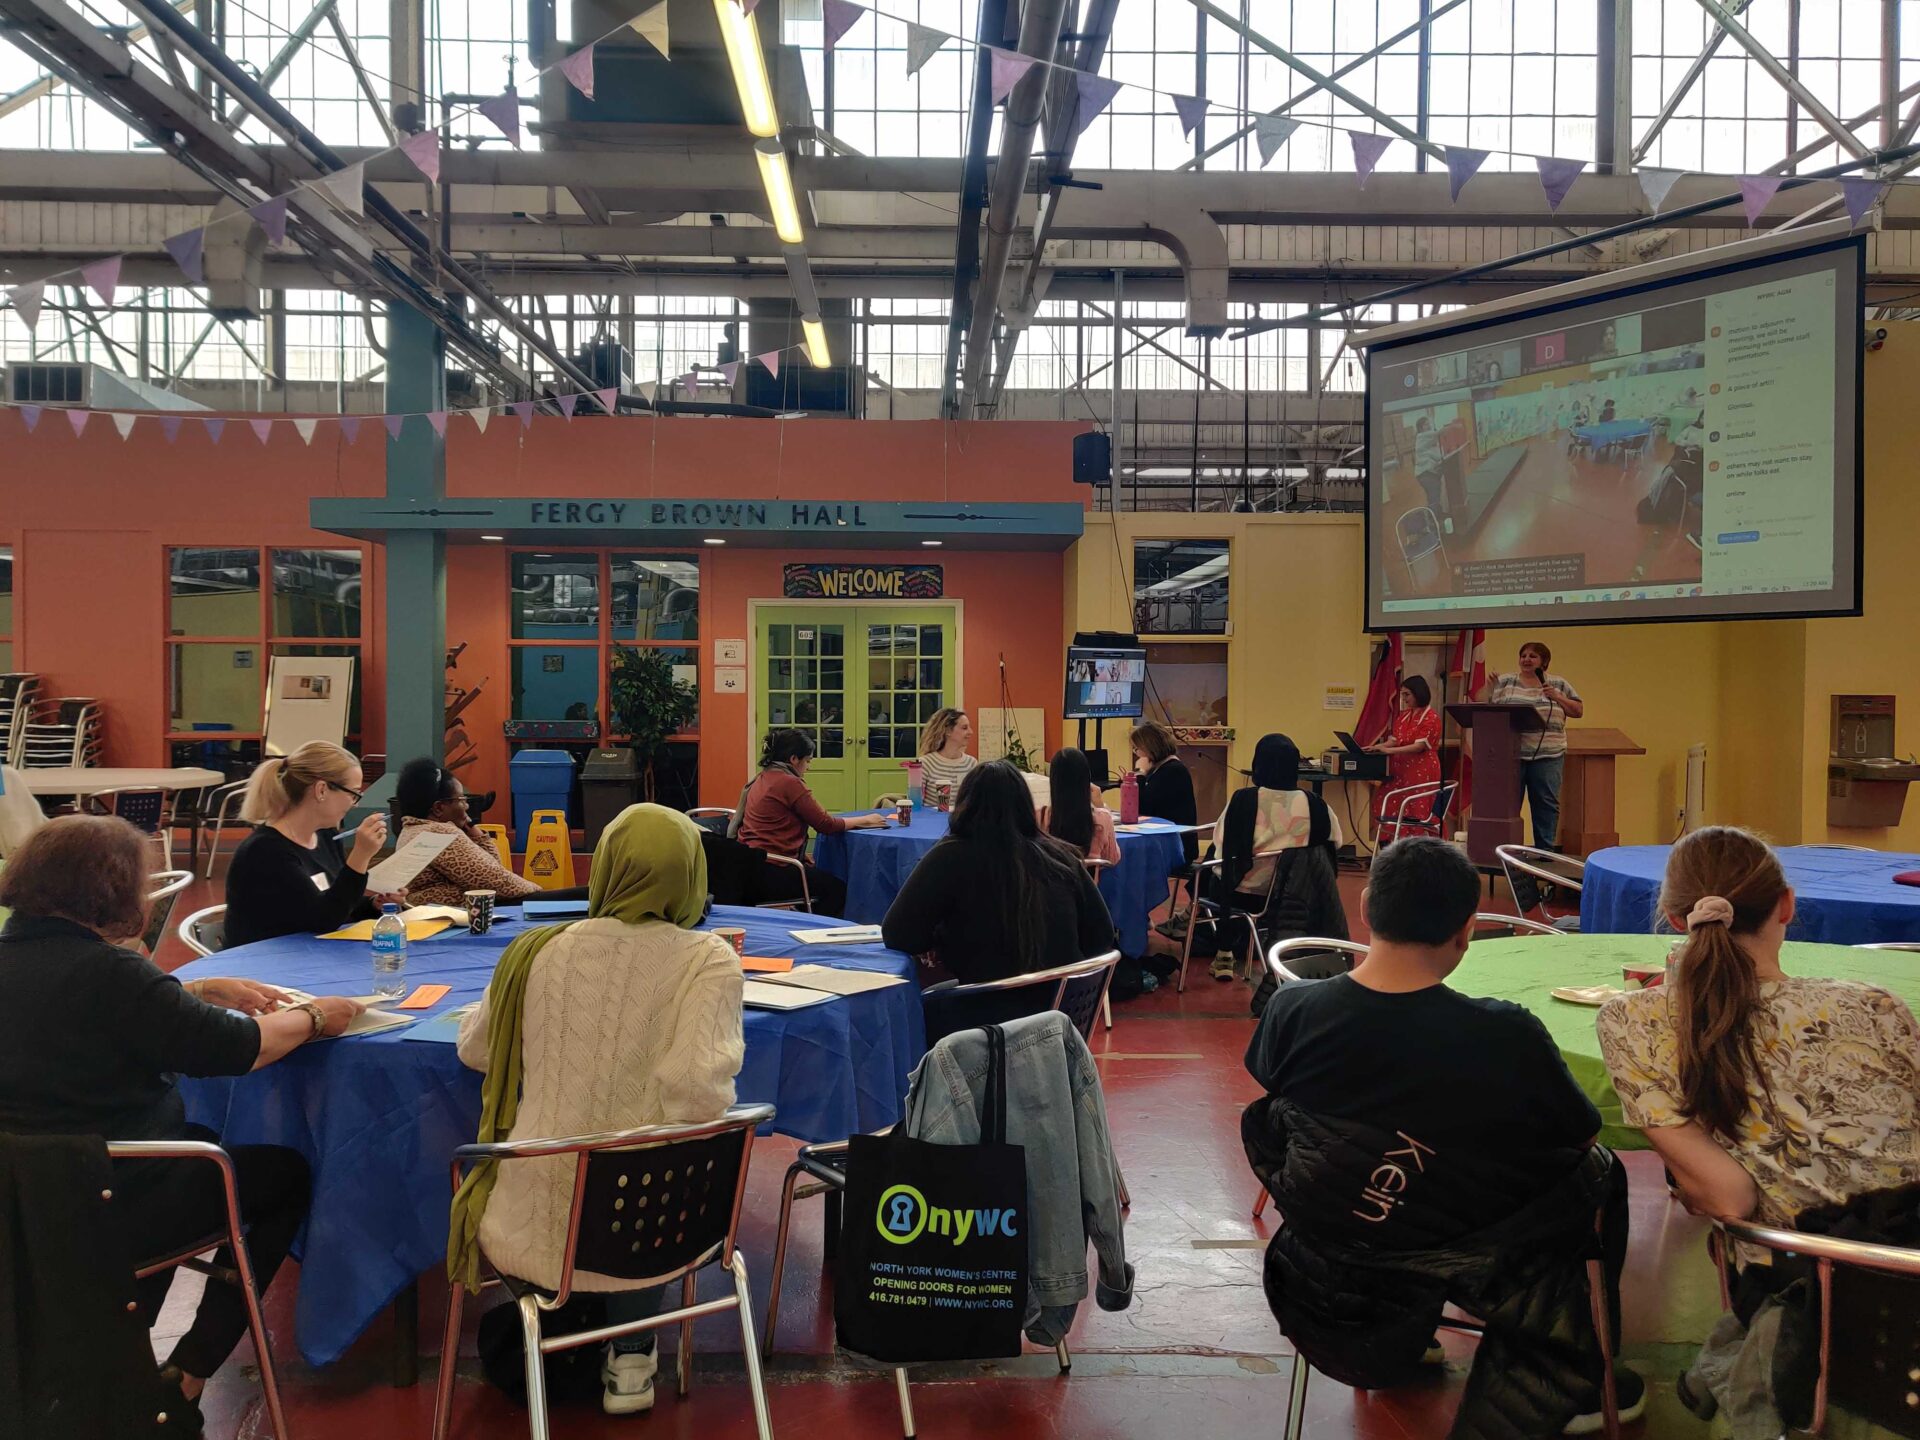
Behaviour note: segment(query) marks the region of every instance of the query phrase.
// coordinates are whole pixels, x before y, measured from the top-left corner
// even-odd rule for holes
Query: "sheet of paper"
[[[422,984],[394,1008],[401,1010],[428,1010],[450,993],[451,986],[444,984]]]
[[[880,973],[809,964],[794,967],[790,972],[768,976],[765,983],[798,986],[839,995],[852,995],[907,984],[903,977]]]
[[[877,925],[857,925],[817,929],[794,930],[790,932],[795,939],[805,944],[833,944],[842,945],[883,943],[881,927]]]
[[[789,958],[742,956],[742,970],[747,973],[760,973],[783,974],[794,969],[794,961]]]
[[[443,919],[404,921],[408,942],[423,941],[442,933],[450,927],[450,922]],[[371,941],[376,921],[369,919],[317,937],[326,940]]]
[[[747,980],[744,985],[743,1004],[748,1008],[782,1011],[794,1010],[828,1002],[836,998],[833,994],[786,984],[778,984],[757,980]]]
[[[436,832],[419,827],[404,837],[392,856],[368,870],[367,888],[370,893],[400,894],[457,836],[452,832]]]
[[[378,1003],[390,1003],[390,997],[376,996],[349,997],[369,1007],[357,1015],[340,1037],[318,1037],[322,1039],[343,1038],[371,1034],[413,1024],[417,1016],[397,1014],[371,1007]],[[282,992],[289,997],[284,1009],[317,998],[302,991],[286,989]]]
[[[457,1043],[461,1022],[481,1002],[473,1001],[420,1021],[410,1029],[408,1034],[400,1039],[409,1042],[437,1043],[451,1045]]]
[[[464,926],[468,923],[468,913],[464,908],[448,905],[419,905],[403,909],[400,913],[402,920],[410,924],[417,921],[444,920],[452,924]]]

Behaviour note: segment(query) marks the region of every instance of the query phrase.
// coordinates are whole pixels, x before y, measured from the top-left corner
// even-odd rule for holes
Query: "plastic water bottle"
[[[389,902],[382,906],[382,913],[375,925],[372,938],[373,992],[386,999],[404,994],[407,942],[406,929],[397,904]]]

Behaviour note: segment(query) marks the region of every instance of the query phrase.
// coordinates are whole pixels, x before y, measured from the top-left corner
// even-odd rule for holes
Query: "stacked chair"
[[[19,764],[24,769],[57,769],[98,766],[105,747],[105,716],[99,701],[90,698],[38,699],[28,713]]]
[[[19,767],[24,744],[26,725],[39,685],[39,676],[27,673],[0,674],[0,762]]]

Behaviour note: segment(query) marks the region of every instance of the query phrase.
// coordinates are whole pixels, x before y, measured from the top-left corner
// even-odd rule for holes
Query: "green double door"
[[[821,803],[831,811],[865,809],[881,794],[905,792],[902,762],[915,756],[923,723],[958,694],[956,610],[950,605],[757,606],[755,629],[755,747],[770,728],[792,726],[813,738],[817,753],[806,780]]]

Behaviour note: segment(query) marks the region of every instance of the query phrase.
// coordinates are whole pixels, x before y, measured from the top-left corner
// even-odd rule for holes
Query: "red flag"
[[[1368,691],[1352,732],[1356,740],[1363,745],[1374,743],[1390,724],[1394,711],[1404,662],[1402,635],[1398,632],[1390,632],[1373,669]]]
[[[1457,636],[1450,665],[1450,673],[1460,679],[1459,693],[1463,701],[1476,701],[1485,689],[1487,678],[1485,659],[1485,629],[1462,630]],[[1472,792],[1472,758],[1463,745],[1459,755],[1457,779],[1458,787],[1453,812],[1457,816],[1464,816],[1471,804]]]

